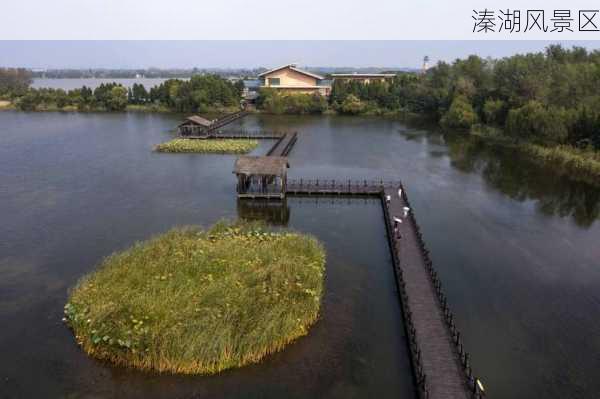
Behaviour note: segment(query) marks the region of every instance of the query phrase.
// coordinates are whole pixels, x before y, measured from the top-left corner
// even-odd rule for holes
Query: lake
[[[36,88],[46,88],[70,90],[76,89],[85,86],[89,88],[94,89],[102,84],[107,84],[115,82],[129,88],[133,86],[133,84],[142,84],[147,90],[162,83],[168,79],[161,78],[66,78],[62,79],[54,78],[35,78],[32,83],[31,87]]]
[[[163,83],[167,78],[65,78],[61,79],[55,78],[35,78],[32,83],[31,87],[38,89],[41,88],[47,88],[69,90],[80,88],[84,86],[94,89],[102,84],[107,84],[115,82],[129,88],[136,84],[141,84],[148,90]],[[255,89],[259,85],[259,81],[254,79],[243,80],[247,87]],[[189,78],[177,78],[181,80],[189,80]]]
[[[170,138],[181,116],[137,113],[33,113],[0,111],[0,326],[0,392],[6,397],[165,397],[314,398],[414,397],[411,372],[381,208],[376,199],[288,198],[281,211],[261,210],[235,200],[234,156],[154,153],[153,146]],[[600,362],[600,189],[531,164],[516,153],[459,135],[443,136],[434,130],[384,119],[352,117],[246,116],[233,128],[298,131],[300,137],[290,156],[290,178],[382,179],[403,180],[476,371],[493,398],[590,398],[600,393],[600,381],[596,377]],[[60,320],[69,289],[107,255],[179,225],[210,225],[221,218],[254,217],[316,235],[328,250],[326,288],[321,318],[306,336],[259,364],[207,377],[158,375],[119,368],[90,359],[76,346],[71,332]],[[255,152],[262,153],[269,146],[265,141]]]

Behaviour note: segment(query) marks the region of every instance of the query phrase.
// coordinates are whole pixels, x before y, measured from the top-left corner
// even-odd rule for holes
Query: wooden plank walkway
[[[358,181],[344,181],[329,179],[289,179],[286,189],[286,195],[307,195],[334,196],[363,195],[376,196],[381,199],[384,212],[385,221],[403,313],[418,394],[420,398],[435,399],[461,399],[484,398],[485,394],[479,381],[472,374],[468,353],[464,349],[460,335],[444,294],[437,274],[434,269],[412,210],[405,216],[404,207],[410,207],[406,192],[403,188],[399,197],[400,183],[368,180]],[[393,228],[395,216],[403,221],[399,225],[400,239]]]
[[[273,139],[277,140],[281,138],[285,135],[284,133],[274,132],[259,132],[237,131],[213,131],[209,133],[204,135],[187,135],[181,137],[188,139],[254,139],[258,140],[265,139]]]
[[[209,132],[215,131],[220,128],[238,119],[242,118],[248,114],[248,112],[244,110],[241,110],[236,112],[228,114],[218,119],[208,127],[206,131]]]
[[[441,291],[441,285],[431,263],[412,210],[405,216],[405,207],[410,208],[405,190],[399,195],[398,188],[384,188],[384,210],[399,286],[401,293],[414,367],[418,384],[422,396],[432,399],[462,399],[476,397],[481,397],[482,393],[477,388],[468,363],[470,357],[464,351],[460,338],[453,321],[449,322],[453,318],[447,307],[447,301]],[[394,217],[403,220],[399,225],[399,240],[393,229]]]
[[[430,259],[405,191],[400,182],[390,182],[367,180],[359,181],[328,179],[288,179],[284,186],[284,190],[276,195],[282,199],[287,195],[314,196],[376,196],[381,199],[387,232],[402,309],[418,396],[422,399],[479,399],[484,397],[483,385],[473,376],[468,355],[465,351],[446,298],[442,291],[441,284]],[[278,139],[268,152],[266,156],[287,156],[297,140],[297,133],[288,133]],[[246,193],[238,196],[254,198],[257,193]],[[395,218],[401,219],[397,230],[393,227]]]
[[[293,147],[297,140],[297,133],[296,132],[292,133],[288,133],[281,137],[271,148],[266,154],[266,156],[287,156]]]
[[[381,196],[382,190],[385,186],[395,187],[399,184],[396,182],[389,182],[369,180],[358,181],[333,179],[288,179],[286,187],[286,194],[291,195],[319,195],[323,196],[350,195],[358,195]]]

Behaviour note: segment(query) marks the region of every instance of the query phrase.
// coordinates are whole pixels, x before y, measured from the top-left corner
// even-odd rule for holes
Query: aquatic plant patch
[[[79,344],[91,356],[121,365],[161,372],[196,374],[209,374],[258,361],[307,333],[309,328],[318,318],[324,282],[325,254],[323,247],[315,238],[294,232],[283,231],[273,232],[258,225],[245,223],[235,224],[220,223],[205,231],[195,228],[175,229],[106,258],[95,272],[83,278],[74,288],[64,309],[64,320],[72,329]]]
[[[179,138],[157,145],[154,149],[159,152],[182,153],[207,153],[230,154],[243,154],[248,153],[253,150],[258,146],[258,141],[250,139],[186,139]]]

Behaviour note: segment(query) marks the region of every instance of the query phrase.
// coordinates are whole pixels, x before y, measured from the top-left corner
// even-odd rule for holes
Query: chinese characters
[[[494,10],[485,8],[482,10],[473,10],[472,18],[473,22],[473,32],[486,34],[495,33],[506,33],[510,34],[532,32],[555,33],[572,32],[576,31],[585,32],[589,32],[600,31],[600,9],[593,10],[591,9],[573,11],[569,9],[560,9],[554,10],[550,13],[542,9],[538,9],[516,10],[518,9]]]

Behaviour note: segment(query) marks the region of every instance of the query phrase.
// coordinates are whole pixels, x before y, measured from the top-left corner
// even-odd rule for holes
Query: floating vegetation
[[[106,258],[95,272],[82,279],[73,290],[64,310],[64,320],[72,329],[78,342],[89,355],[121,365],[161,372],[196,374],[209,374],[259,361],[268,354],[281,350],[284,346],[307,333],[309,327],[317,320],[323,291],[325,256],[324,248],[315,238],[297,233],[269,231],[259,225],[246,223],[234,224],[220,223],[205,231],[194,228],[175,229]]]
[[[230,154],[243,154],[248,153],[258,146],[258,141],[250,139],[186,139],[179,138],[157,145],[154,149],[159,152],[182,153],[207,153]]]

